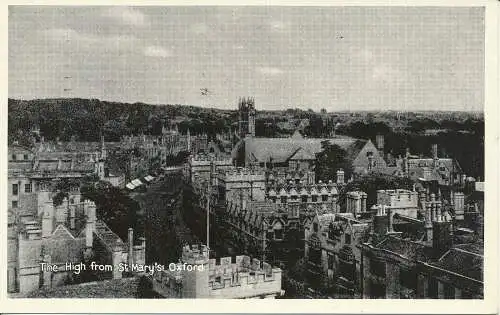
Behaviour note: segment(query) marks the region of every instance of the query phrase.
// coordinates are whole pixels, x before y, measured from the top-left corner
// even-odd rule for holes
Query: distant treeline
[[[24,101],[9,99],[8,106],[8,129],[9,143],[15,140],[21,143],[30,144],[32,127],[37,126],[46,140],[99,141],[101,135],[105,135],[106,141],[119,141],[122,135],[132,135],[145,134],[160,135],[163,126],[168,128],[176,124],[179,131],[184,134],[189,128],[192,135],[206,133],[212,138],[215,134],[237,129],[238,114],[236,110],[223,110],[181,105],[150,105],[142,103],[123,103],[102,101],[94,99],[48,99]],[[450,113],[446,112],[432,113],[404,113],[400,115],[395,112],[367,113],[326,113],[325,109],[318,113],[311,110],[289,109],[285,111],[258,112],[256,122],[256,135],[263,137],[278,137],[287,136],[293,133],[293,129],[280,129],[278,122],[307,119],[309,124],[300,130],[305,137],[328,137],[333,133],[371,140],[375,143],[376,134],[385,135],[385,151],[396,157],[404,154],[407,148],[414,154],[429,156],[431,144],[437,143],[440,157],[453,157],[457,159],[466,173],[472,176],[484,178],[484,119],[469,113]]]
[[[102,101],[94,99],[47,99],[26,101],[9,99],[8,104],[8,123],[9,143],[15,140],[22,142],[28,141],[33,127],[37,125],[46,140],[55,140],[68,141],[72,139],[76,141],[99,141],[101,135],[105,136],[107,141],[119,141],[122,135],[134,135],[143,134],[160,135],[163,126],[169,127],[177,124],[178,130],[184,134],[189,128],[192,135],[204,133],[212,135],[228,130],[232,120],[228,111],[209,109],[203,109],[198,107],[178,105],[170,105],[160,106],[137,103],[132,104]]]

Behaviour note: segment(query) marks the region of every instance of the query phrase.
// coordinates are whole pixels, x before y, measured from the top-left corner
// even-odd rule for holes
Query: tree
[[[107,182],[103,181],[99,181],[94,183],[86,183],[81,189],[83,199],[87,199],[95,202],[96,206],[96,212],[97,218],[103,220],[121,239],[127,239],[128,232],[128,228],[132,227],[139,235],[143,235],[144,226],[143,217],[139,214],[140,208],[138,203],[121,190]]]
[[[315,170],[316,176],[316,180],[328,181],[336,179],[337,170],[342,169],[344,170],[345,178],[349,178],[352,173],[352,166],[351,162],[347,160],[347,155],[346,151],[337,145],[332,144],[328,141],[322,141],[322,148],[323,150],[316,155],[317,161]]]
[[[339,194],[339,205],[341,209],[345,209],[346,205],[346,194],[351,191],[364,191],[367,195],[367,208],[377,203],[377,190],[394,189],[412,189],[414,183],[411,179],[404,177],[400,177],[378,173],[370,173],[354,180],[346,185]]]

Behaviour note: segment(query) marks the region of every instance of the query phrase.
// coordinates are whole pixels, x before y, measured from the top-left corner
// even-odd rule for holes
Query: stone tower
[[[182,256],[182,262],[189,266],[184,268],[183,273],[182,294],[183,298],[208,298],[210,294],[209,293],[209,251],[205,245],[187,245],[183,247]]]
[[[254,98],[240,98],[238,103],[239,117],[239,134],[240,138],[244,138],[248,135],[255,136],[255,117],[256,113],[255,106],[255,102]]]

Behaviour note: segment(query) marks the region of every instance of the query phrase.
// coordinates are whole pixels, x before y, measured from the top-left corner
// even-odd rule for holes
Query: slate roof
[[[274,163],[282,163],[286,161],[294,155],[300,148],[304,151],[303,155],[312,156],[322,151],[322,142],[326,141],[339,146],[346,151],[349,159],[353,160],[366,143],[366,140],[360,140],[348,137],[342,137],[330,139],[320,138],[307,138],[292,137],[288,138],[248,138],[243,140],[245,145],[245,153],[248,160],[255,160],[263,162],[268,162],[272,158]]]
[[[61,286],[49,289],[43,289],[29,294],[28,297],[33,298],[136,298],[140,296],[139,279],[137,278],[126,278],[122,279],[119,279],[85,283],[74,285]]]
[[[444,254],[436,263],[430,264],[432,265],[479,281],[483,281],[483,262],[484,258],[483,249],[484,251],[483,244],[480,243],[457,245]]]
[[[427,261],[427,256],[425,252],[425,245],[411,241],[392,236],[387,236],[374,247],[389,251],[401,256],[409,260],[414,261]]]

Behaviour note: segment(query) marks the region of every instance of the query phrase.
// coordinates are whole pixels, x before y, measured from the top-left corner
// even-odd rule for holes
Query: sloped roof
[[[409,260],[415,261],[420,260],[424,261],[427,260],[424,251],[425,246],[422,244],[392,236],[388,236],[376,245],[377,248],[389,251],[399,255]]]
[[[346,150],[348,156],[355,156],[367,141],[363,140],[360,140],[348,137],[335,138],[331,139],[319,138],[300,138],[249,138],[245,139],[245,152],[247,159],[268,162],[271,157],[274,163],[281,163],[287,161],[295,153],[300,149],[314,156],[318,153],[322,151],[322,142],[327,141]]]
[[[483,281],[483,262],[484,258],[483,251],[484,249],[482,244],[466,244],[462,245],[458,245],[451,249],[442,256],[437,263],[430,264],[441,268],[479,281]]]

